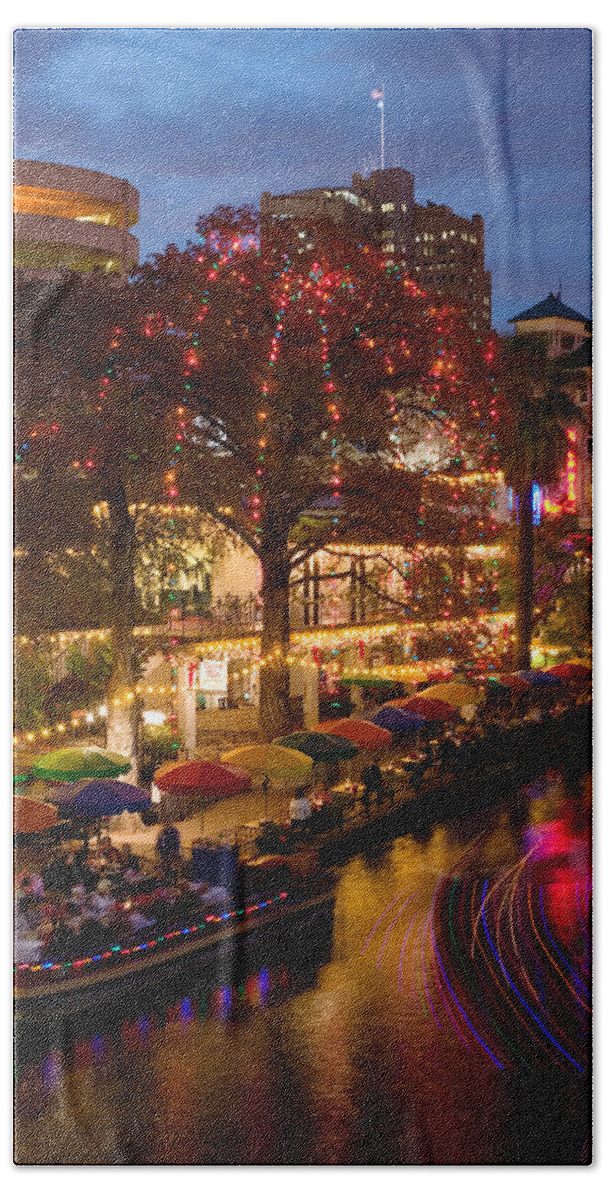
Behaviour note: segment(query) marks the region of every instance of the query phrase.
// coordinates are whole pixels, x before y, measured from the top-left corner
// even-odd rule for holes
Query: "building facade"
[[[542,509],[547,516],[566,514],[576,515],[582,529],[590,529],[592,518],[592,329],[590,320],[563,303],[560,295],[556,296],[551,293],[543,301],[509,319],[515,328],[515,336],[541,338],[545,344],[548,358],[552,360],[557,383],[576,405],[580,412],[580,421],[573,421],[572,426],[566,431],[569,444],[563,471],[557,485],[541,498]]]
[[[491,274],[485,268],[484,221],[478,213],[470,219],[456,215],[449,207],[428,202],[425,206],[416,203],[414,196],[414,175],[401,168],[371,171],[368,179],[357,173],[353,174],[351,187],[319,188],[279,195],[263,192],[260,202],[261,242],[272,245],[273,232],[287,225],[292,229],[294,246],[302,253],[314,247],[313,225],[315,221],[330,220],[347,236],[375,244],[384,256],[387,265],[399,264],[423,289],[453,300],[465,309],[472,329],[488,329],[491,325]]]
[[[139,263],[139,243],[129,230],[137,223],[139,212],[139,193],[127,180],[84,168],[29,160],[17,160],[14,164],[14,264],[24,281],[54,281],[67,270],[88,274],[95,269],[125,277]]]

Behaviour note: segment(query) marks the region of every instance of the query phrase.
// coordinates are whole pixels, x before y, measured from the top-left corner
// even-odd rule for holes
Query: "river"
[[[243,955],[228,944],[212,961],[113,1008],[16,1024],[16,1162],[41,1164],[584,1164],[590,1157],[589,1009],[590,1005],[590,780],[550,773],[522,792],[469,818],[423,829],[352,859],[338,869],[334,908],[310,922],[288,950],[275,938],[249,942]]]

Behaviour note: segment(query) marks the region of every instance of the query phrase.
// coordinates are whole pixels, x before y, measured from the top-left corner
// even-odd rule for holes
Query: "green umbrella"
[[[86,778],[113,778],[126,773],[132,768],[130,760],[121,755],[93,747],[83,748],[66,748],[49,753],[34,762],[32,772],[36,777],[49,780],[65,782],[74,782]]]
[[[312,759],[315,763],[320,762],[333,763],[354,758],[359,753],[359,748],[349,739],[338,736],[303,730],[275,739],[274,744],[299,751]]]

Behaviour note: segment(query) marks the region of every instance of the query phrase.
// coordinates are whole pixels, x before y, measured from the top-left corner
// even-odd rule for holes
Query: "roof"
[[[509,318],[509,322],[512,323],[529,320],[534,320],[551,317],[559,317],[584,324],[586,328],[591,328],[590,320],[575,310],[564,304],[559,296],[550,293],[547,298],[529,309],[525,310],[513,317]]]

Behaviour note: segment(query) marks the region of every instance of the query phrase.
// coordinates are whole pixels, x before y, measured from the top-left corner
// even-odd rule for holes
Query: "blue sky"
[[[386,166],[403,165],[416,176],[416,200],[446,203],[465,216],[481,211],[486,223],[486,265],[493,271],[493,323],[504,332],[508,317],[561,287],[565,302],[590,314],[590,70],[591,34],[581,29],[444,30],[294,29],[146,29],[28,29],[15,33],[15,156],[79,165],[127,177],[140,191],[140,221],[136,228],[142,259],[173,241],[181,245],[194,234],[196,216],[220,203],[257,203],[261,192],[349,182],[353,170],[368,172],[379,165],[379,115],[369,91],[383,82],[386,96]]]

